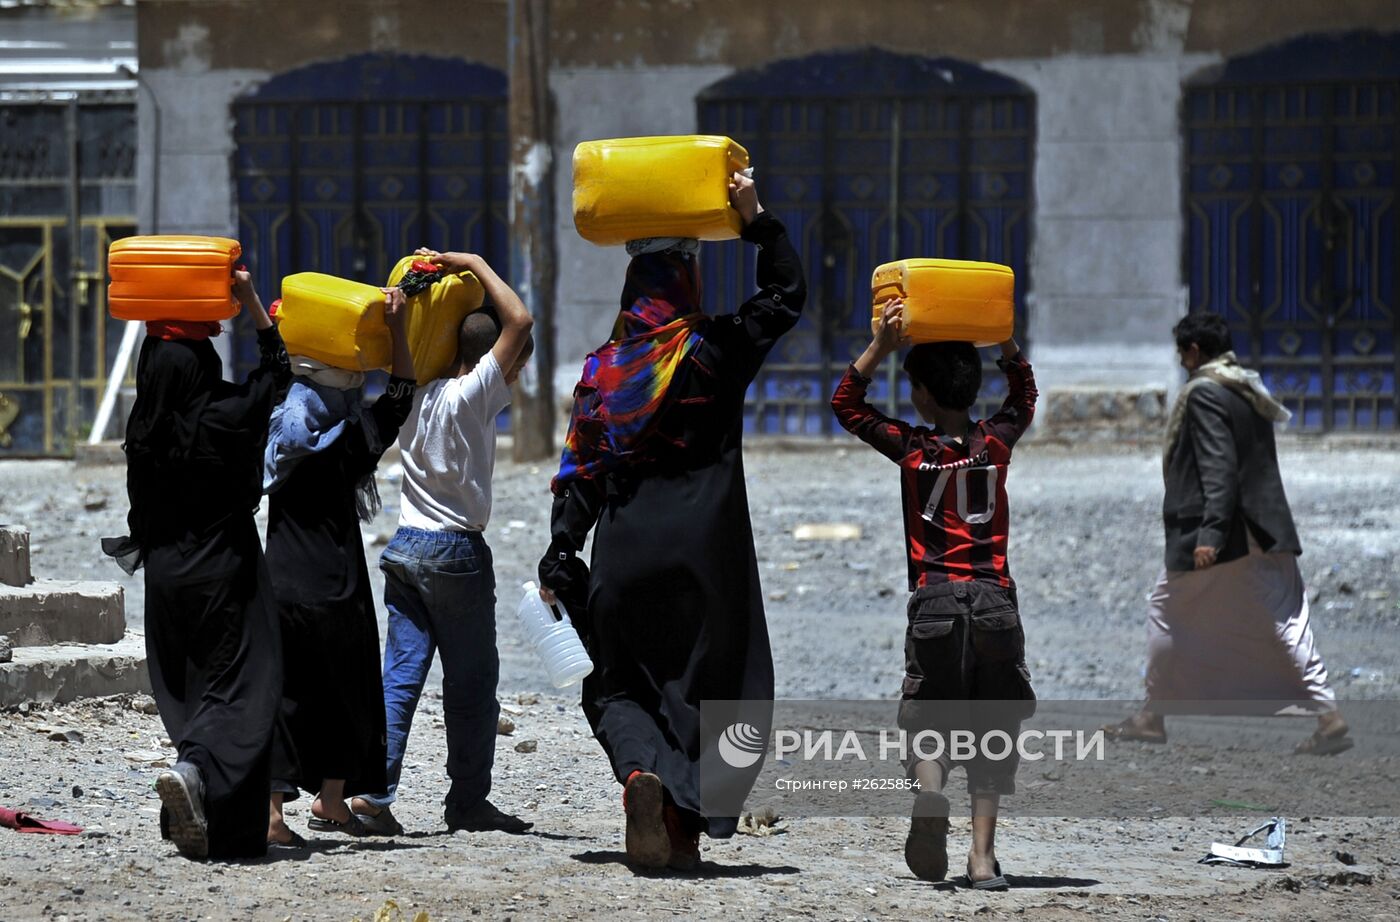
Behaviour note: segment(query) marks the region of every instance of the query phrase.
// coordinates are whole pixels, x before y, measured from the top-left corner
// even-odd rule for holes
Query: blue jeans
[[[496,646],[495,583],[491,550],[480,532],[427,531],[400,526],[383,553],[379,565],[384,574],[388,627],[383,669],[387,730],[387,792],[363,799],[382,807],[395,802],[410,726],[436,650],[441,654],[443,673],[443,708],[448,750],[447,771],[452,783],[446,800],[449,810],[471,808],[485,799],[490,791],[499,711],[496,693],[500,663]]]

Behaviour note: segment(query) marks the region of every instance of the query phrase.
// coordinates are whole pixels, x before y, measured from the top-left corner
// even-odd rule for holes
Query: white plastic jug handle
[[[549,611],[556,623],[560,623],[567,620],[566,616],[560,612],[561,605],[556,599],[556,603],[545,603],[545,606]],[[540,589],[533,580],[525,582],[522,586],[523,591],[527,594],[533,593],[540,596]],[[541,601],[543,604],[543,599],[541,594]]]

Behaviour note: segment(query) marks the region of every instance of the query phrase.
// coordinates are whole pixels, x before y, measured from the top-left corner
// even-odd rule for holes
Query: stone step
[[[144,636],[132,631],[117,643],[105,645],[64,644],[15,648],[11,662],[0,664],[0,708],[11,707],[26,702],[64,703],[80,698],[150,691]]]
[[[75,449],[74,461],[79,466],[124,465],[126,460],[121,441],[115,441],[103,441],[96,444],[81,443]]]
[[[0,585],[17,586],[24,586],[33,580],[30,565],[30,538],[28,529],[18,525],[0,525]]]
[[[36,580],[25,586],[0,585],[0,635],[7,635],[15,647],[39,646],[63,643],[109,644],[119,642],[125,633],[124,590],[119,583],[104,581]]]

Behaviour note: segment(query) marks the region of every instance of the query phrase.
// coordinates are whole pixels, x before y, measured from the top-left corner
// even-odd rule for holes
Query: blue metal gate
[[[1217,311],[1229,321],[1240,356],[1257,367],[1272,390],[1295,412],[1292,426],[1307,430],[1393,430],[1396,426],[1397,338],[1400,254],[1396,194],[1400,163],[1400,39],[1360,35],[1304,39],[1228,63],[1221,73],[1188,88],[1185,105],[1187,257],[1192,311]]]
[[[1024,337],[1035,111],[1034,97],[1018,82],[962,62],[895,55],[873,49],[786,61],[730,77],[706,89],[698,99],[701,132],[731,136],[749,148],[764,205],[784,221],[803,257],[811,293],[803,321],[779,345],[749,391],[746,424],[751,431],[795,435],[830,434],[833,424],[828,401],[838,378],[870,341],[870,275],[875,266],[892,259],[918,256],[976,259],[1011,265],[1017,274],[1017,326]],[[706,296],[714,309],[731,310],[751,291],[754,268],[752,249],[735,242],[707,247],[702,267]],[[871,389],[872,400],[892,415],[914,418],[907,385],[892,360]],[[978,413],[998,405],[1006,385],[999,374],[989,374]]]
[[[395,261],[421,245],[476,252],[503,268],[507,256],[508,160],[505,75],[499,71],[458,61],[408,56],[363,55],[338,62],[314,65],[279,76],[234,105],[239,237],[263,298],[277,298],[282,277],[298,271],[316,271],[382,285]],[[235,362],[240,373],[256,363],[256,350],[246,319],[240,317]]]

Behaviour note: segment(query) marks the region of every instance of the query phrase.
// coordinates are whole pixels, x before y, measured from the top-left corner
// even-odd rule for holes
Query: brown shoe
[[[626,820],[626,853],[633,863],[645,868],[666,868],[671,858],[671,843],[663,817],[664,789],[658,776],[649,772],[634,771],[629,777],[624,788],[623,803]]]
[[[668,865],[672,869],[684,871],[693,871],[700,865],[699,833],[688,831],[686,822],[674,804],[665,804],[663,812],[663,820],[668,834],[671,854]]]
[[[946,796],[937,791],[924,791],[917,795],[911,817],[911,824],[905,845],[905,857],[907,866],[921,880],[937,882],[945,879],[948,867],[947,846],[950,804]]]
[[[1167,740],[1164,724],[1155,724],[1139,715],[1135,715],[1116,724],[1109,724],[1099,727],[1109,741],[1137,741],[1163,745]]]
[[[1349,729],[1344,725],[1339,733],[1325,733],[1320,730],[1314,732],[1311,736],[1294,747],[1294,753],[1298,755],[1331,756],[1347,751],[1354,747],[1354,741],[1347,734]]]

